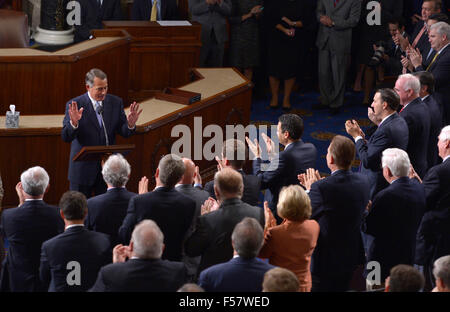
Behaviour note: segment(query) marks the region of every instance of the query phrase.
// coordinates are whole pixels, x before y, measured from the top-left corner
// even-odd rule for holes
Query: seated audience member
[[[361,164],[361,173],[367,175],[371,186],[370,195],[372,199],[377,193],[388,185],[384,179],[380,165],[382,153],[386,148],[398,148],[406,150],[408,145],[408,126],[404,119],[399,116],[396,111],[399,106],[399,96],[391,89],[380,89],[375,93],[373,101],[371,105],[368,109],[368,117],[377,127],[376,131],[366,140],[364,133],[355,120],[347,120],[345,124],[346,132],[355,139],[356,148]]]
[[[87,230],[83,225],[84,219],[87,213],[87,205],[86,198],[82,193],[74,191],[68,191],[62,195],[59,205],[60,212],[65,224],[65,232],[58,235],[47,241],[42,244],[40,271],[40,277],[43,288],[51,292],[76,292],[87,291],[94,283],[101,267],[111,262],[111,242],[109,236],[105,234]]]
[[[355,146],[351,139],[338,135],[331,140],[326,159],[331,175],[323,179],[312,169],[308,169],[306,174],[299,176],[301,182],[309,192],[309,196],[311,200],[312,212],[311,218],[317,221],[321,227],[317,245],[312,256],[311,268],[312,276],[312,291],[345,291],[349,290],[351,279],[357,266],[364,263],[364,253],[360,230],[362,217],[369,201],[369,195],[370,187],[366,176],[351,171],[351,166],[355,156]]]
[[[295,114],[283,114],[278,118],[277,135],[280,143],[286,147],[277,155],[273,155],[273,157],[269,162],[267,170],[262,167],[264,162],[261,158],[261,150],[257,141],[253,142],[246,138],[249,147],[256,159],[253,162],[253,168],[254,174],[261,178],[261,189],[268,189],[273,196],[269,202],[269,206],[278,223],[281,223],[281,219],[277,214],[277,206],[279,194],[282,187],[292,185],[298,184],[298,174],[305,173],[307,168],[314,168],[317,156],[317,149],[313,144],[304,142],[301,138],[304,130],[304,126],[302,118]],[[268,137],[264,137],[267,151],[269,155],[275,153],[274,142]]]
[[[113,248],[113,263],[101,268],[94,286],[88,291],[93,292],[174,292],[186,283],[187,273],[184,263],[170,261],[161,259],[164,247],[164,236],[156,223],[152,220],[143,220],[134,228],[129,246],[118,245]]]
[[[273,266],[256,258],[264,242],[264,236],[262,227],[255,218],[246,217],[235,226],[231,238],[234,254],[233,258],[227,262],[214,265],[201,272],[198,283],[207,292],[261,292],[265,272],[273,268]]]
[[[398,264],[406,264],[413,265],[415,252],[416,235],[419,224],[425,209],[425,194],[422,185],[416,181],[408,178],[408,176],[411,165],[407,153],[399,149],[394,148],[383,151],[382,162],[383,174],[386,180],[390,185],[376,195],[365,219],[363,225],[363,231],[368,234],[372,235],[374,239],[369,246],[366,246],[367,254],[367,262],[376,261],[380,263],[381,273],[381,278],[384,279],[388,276],[390,269]],[[369,289],[371,281],[367,280]]]
[[[119,237],[122,242],[128,242],[130,238],[132,230],[137,223],[145,219],[151,219],[155,221],[164,234],[165,242],[165,247],[162,258],[173,261],[180,261],[182,257],[183,242],[191,225],[195,211],[195,201],[175,190],[175,185],[181,178],[185,171],[185,167],[181,158],[173,154],[169,154],[164,156],[160,161],[155,174],[156,188],[151,192],[135,196],[130,199],[128,210],[122,225],[119,230]]]
[[[300,284],[296,275],[292,271],[282,268],[277,267],[270,270],[265,273],[262,288],[263,286],[263,292],[298,292],[300,288]]]
[[[187,158],[182,158],[185,167],[185,171],[180,181],[175,187],[176,190],[181,193],[195,201],[196,206],[194,216],[187,235],[188,237],[194,231],[196,222],[198,218],[201,214],[201,207],[204,203],[209,197],[209,193],[199,188],[193,186],[194,181],[198,173],[198,169],[192,160]],[[197,269],[200,262],[200,257],[189,257],[183,253],[182,261],[186,264],[188,271],[189,278],[193,281],[195,281],[197,274]]]
[[[215,174],[214,181],[214,188],[217,200],[217,204],[213,201],[207,201],[202,207],[201,215],[197,221],[195,230],[185,243],[185,251],[187,255],[193,257],[202,255],[198,273],[209,267],[216,264],[225,262],[229,260],[233,257],[233,248],[231,242],[231,234],[236,224],[246,217],[251,217],[256,219],[262,226],[264,223],[264,214],[261,208],[250,205],[241,201],[243,190],[243,182],[242,175],[234,169],[229,168],[225,168]]]
[[[277,206],[278,213],[284,220],[282,224],[277,225],[267,203],[264,204],[265,216],[265,237],[264,244],[260,252],[259,257],[264,258],[268,258],[270,264],[288,269],[295,273],[299,280],[301,292],[307,292],[311,291],[311,275],[310,268],[311,256],[316,245],[319,234],[319,224],[314,220],[308,220],[311,215],[311,206],[309,197],[299,185],[292,185],[282,189]]]
[[[109,157],[103,166],[102,171],[103,178],[108,187],[106,193],[93,197],[88,199],[87,203],[88,209],[88,214],[85,220],[85,225],[88,230],[104,233],[110,235],[112,247],[119,243],[118,235],[118,231],[125,217],[130,199],[138,194],[130,192],[126,189],[126,185],[130,176],[131,169],[129,164],[125,158],[120,154],[116,154]]]
[[[450,292],[450,255],[446,256],[444,256],[438,259],[434,262],[433,274],[436,281],[436,288],[432,290],[434,291],[432,292]]]
[[[229,167],[237,171],[242,175],[244,187],[243,194],[241,200],[246,203],[253,206],[257,206],[260,193],[261,182],[260,177],[253,175],[248,175],[244,173],[243,168],[247,154],[247,150],[244,142],[235,139],[231,139],[224,142],[222,148],[222,159],[217,159],[219,169],[222,168]],[[211,197],[215,199],[214,188],[214,181],[206,182],[204,189],[209,193]]]
[[[134,20],[156,21],[163,20],[178,20],[178,11],[177,0],[134,0],[132,7],[131,14],[131,19]]]
[[[399,264],[392,268],[391,268],[389,277],[387,277],[385,284],[385,292],[417,292],[421,291],[424,286],[424,278],[422,274],[416,269],[414,267],[409,265]]]
[[[205,292],[205,290],[203,288],[196,284],[192,283],[186,283],[177,290],[177,292]]]
[[[427,155],[428,169],[432,167],[438,163],[438,150],[437,145],[439,133],[442,127],[442,113],[439,105],[436,101],[433,96],[434,90],[434,78],[432,74],[423,70],[422,72],[413,73],[419,79],[421,87],[419,95],[424,103],[425,103],[430,115],[430,133],[428,145]]]
[[[401,105],[402,107],[399,113],[400,117],[404,118],[408,126],[409,134],[408,146],[406,150],[413,166],[421,178],[426,174],[428,166],[427,156],[429,136],[430,138],[431,117],[427,105],[423,103],[419,95],[420,91],[420,82],[418,78],[410,74],[405,74],[399,76],[395,84],[395,90],[399,96]]]
[[[46,171],[41,167],[32,167],[22,173],[19,182],[16,187],[20,203],[18,207],[3,211],[1,223],[1,232],[3,237],[7,239],[9,243],[9,247],[1,279],[1,291],[25,292],[36,291],[47,291],[40,286],[39,277],[39,263],[42,243],[64,231],[64,224],[61,218],[57,207],[46,204],[43,199],[49,187],[49,177]]]

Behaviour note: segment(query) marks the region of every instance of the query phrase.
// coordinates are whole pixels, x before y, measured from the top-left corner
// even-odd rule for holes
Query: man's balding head
[[[237,171],[231,168],[225,168],[216,173],[214,179],[214,188],[216,193],[216,197],[221,199],[236,198],[241,198],[243,193],[243,179],[241,174]]]
[[[185,184],[192,185],[194,181],[195,173],[195,164],[191,159],[187,158],[182,158],[185,168],[185,171],[179,183],[181,184]]]

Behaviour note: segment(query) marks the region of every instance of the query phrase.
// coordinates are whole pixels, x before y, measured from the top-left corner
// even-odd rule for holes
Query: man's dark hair
[[[256,219],[248,217],[245,217],[242,221],[237,224],[234,229],[231,236],[234,248],[240,257],[244,259],[251,259],[256,257],[262,247],[264,240],[264,236],[262,227]]]
[[[388,24],[391,24],[398,25],[398,29],[400,30],[406,26],[405,19],[402,17],[393,17],[388,20]]]
[[[301,138],[304,130],[304,126],[303,121],[301,117],[295,114],[284,114],[279,117],[279,121],[281,124],[281,130],[283,134],[286,130],[289,134],[289,137],[293,140],[297,140]]]
[[[341,135],[336,135],[332,140],[329,147],[330,148],[330,152],[333,157],[335,162],[338,167],[344,169],[349,170],[353,161],[354,161],[356,152],[355,144],[348,138]]]
[[[222,155],[227,158],[231,165],[233,169],[237,170],[242,169],[243,166],[247,157],[247,151],[245,143],[236,139],[230,139],[223,142]]]
[[[448,23],[449,19],[447,15],[444,13],[437,13],[430,15],[429,20],[436,20],[438,22],[444,22]]]
[[[425,71],[419,71],[421,72],[416,72],[412,74],[418,78],[419,78],[421,86],[425,86],[424,85],[428,87],[427,90],[429,94],[430,94],[434,93],[435,89],[435,80],[433,74],[429,72]]]
[[[376,91],[379,93],[382,100],[382,102],[386,102],[387,103],[389,108],[394,111],[398,111],[397,110],[400,104],[400,99],[398,94],[392,89],[387,88],[383,88]]]
[[[422,274],[418,270],[413,267],[409,265],[400,264],[395,266],[390,270],[389,285],[389,292],[419,292],[424,286],[424,278]]]
[[[159,170],[159,179],[163,185],[169,188],[173,188],[183,175],[185,171],[185,167],[183,162],[181,158],[174,154],[168,154],[163,157],[160,161],[158,166]]]
[[[62,196],[59,203],[59,207],[63,213],[66,220],[82,220],[87,212],[87,201],[85,195],[79,192],[75,191],[66,191]]]

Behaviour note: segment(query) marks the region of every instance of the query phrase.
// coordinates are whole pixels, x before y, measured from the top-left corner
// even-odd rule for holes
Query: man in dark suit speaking
[[[69,164],[68,178],[70,182],[70,190],[82,192],[87,198],[91,197],[93,192],[97,195],[106,192],[106,187],[101,172],[101,167],[100,162],[92,161],[87,161],[73,162],[72,159],[84,146],[111,145],[115,144],[115,136],[118,132],[122,137],[129,137],[134,133],[137,120],[142,110],[139,110],[139,104],[133,102],[130,107],[130,112],[128,117],[125,116],[122,99],[116,96],[107,94],[108,85],[106,74],[99,69],[94,68],[87,73],[85,79],[87,92],[69,101],[66,105],[66,109],[61,136],[65,142],[71,142],[71,148]]]

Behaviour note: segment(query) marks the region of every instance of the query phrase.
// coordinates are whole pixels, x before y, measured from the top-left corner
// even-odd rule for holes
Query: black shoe
[[[331,116],[334,116],[340,113],[340,107],[332,107],[329,112]]]
[[[317,104],[313,104],[312,107],[313,110],[319,110],[326,109],[329,107],[320,103],[315,103]]]
[[[279,105],[275,106],[269,105],[270,109],[273,109],[274,110],[279,108]]]
[[[292,109],[292,107],[290,106],[282,106],[282,110],[284,111],[288,111]]]

